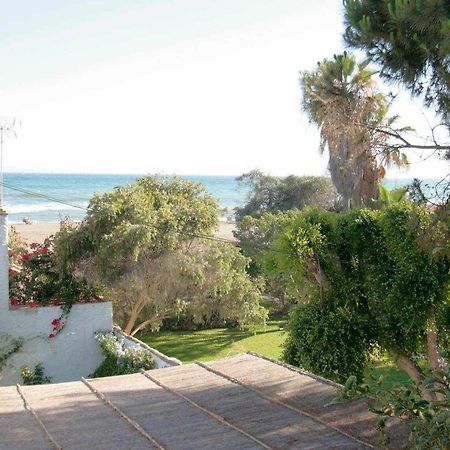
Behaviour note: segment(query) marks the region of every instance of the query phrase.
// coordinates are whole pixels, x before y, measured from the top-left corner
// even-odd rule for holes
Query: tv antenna
[[[3,147],[5,138],[18,138],[15,130],[16,126],[20,126],[20,122],[14,117],[10,117],[0,116],[0,211],[3,207]]]

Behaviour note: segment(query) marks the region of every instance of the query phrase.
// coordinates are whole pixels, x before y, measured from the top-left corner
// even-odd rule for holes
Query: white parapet
[[[66,325],[54,339],[48,337],[52,332],[52,320],[58,318],[61,314],[61,308],[57,306],[31,308],[21,307],[10,307],[9,300],[8,273],[9,264],[8,255],[8,228],[6,212],[0,211],[0,347],[2,343],[1,335],[23,340],[23,347],[8,359],[0,374],[0,385],[7,385],[20,382],[20,368],[25,365],[32,369],[37,363],[42,363],[46,375],[50,377],[52,382],[57,382],[77,380],[82,376],[87,376],[99,366],[103,359],[98,343],[95,339],[95,333],[100,330],[112,330],[112,306],[111,302],[81,304],[77,304],[73,306],[67,319]]]
[[[114,326],[113,329],[114,332],[119,338],[123,339],[124,345],[129,348],[143,350],[151,354],[155,362],[155,367],[157,369],[182,365],[182,362],[176,358],[170,357],[151,347],[146,344],[138,339],[123,332],[120,327]]]

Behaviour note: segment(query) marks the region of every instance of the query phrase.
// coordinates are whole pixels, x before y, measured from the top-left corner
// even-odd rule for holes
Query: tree
[[[190,242],[197,236],[212,236],[213,229],[217,224],[218,211],[217,204],[213,197],[206,193],[203,187],[199,184],[179,179],[166,179],[158,177],[144,177],[130,185],[116,188],[113,192],[95,196],[91,199],[86,216],[80,226],[65,228],[55,236],[55,251],[62,271],[81,260],[88,260],[98,268],[105,280],[115,279],[126,271],[131,263],[138,261],[142,251],[156,257],[170,250],[175,250],[184,242]]]
[[[165,318],[179,314],[191,314],[196,322],[207,322],[215,315],[224,322],[228,320],[247,328],[265,320],[265,309],[259,306],[260,292],[246,273],[247,259],[240,254],[237,248],[216,243],[209,240],[217,223],[218,209],[215,200],[198,184],[178,179],[163,179],[156,177],[143,177],[132,185],[116,188],[113,192],[95,196],[90,202],[86,217],[79,226],[63,228],[55,237],[55,252],[61,272],[77,272],[92,285],[100,285],[115,305],[115,319],[131,334],[144,329],[157,329]]]
[[[361,209],[342,214],[327,213],[311,210],[301,213],[281,239],[279,256],[285,260],[284,269],[299,277],[299,287],[308,295],[293,315],[289,326],[290,334],[285,354],[287,361],[342,381],[352,374],[360,375],[372,349],[376,347],[388,352],[395,363],[419,386],[425,377],[423,368],[417,364],[416,354],[425,354],[430,369],[438,369],[441,359],[450,348],[450,311],[449,280],[450,260],[447,251],[436,252],[439,242],[446,242],[446,230],[435,226],[435,213],[422,207],[405,202],[378,210]],[[425,398],[433,398],[433,392],[424,392]]]
[[[121,277],[106,287],[110,297],[115,299],[116,319],[123,324],[125,332],[133,335],[144,329],[157,330],[165,319],[177,317],[187,317],[194,324],[199,325],[220,324],[224,326],[229,323],[236,324],[242,328],[253,328],[264,323],[267,311],[259,305],[261,298],[259,290],[247,274],[246,270],[249,260],[242,255],[237,248],[229,244],[204,241],[198,241],[183,245],[174,251],[167,252],[157,258],[144,257]]]
[[[329,149],[329,168],[332,180],[343,201],[344,208],[370,205],[378,196],[378,182],[385,176],[385,166],[391,163],[401,165],[407,162],[405,155],[397,148],[389,145],[390,136],[379,131],[380,127],[387,126],[391,127],[397,118],[387,116],[389,106],[386,97],[377,90],[372,71],[367,68],[367,62],[358,64],[352,55],[345,52],[340,55],[335,55],[332,60],[323,60],[314,71],[304,71],[301,76],[301,82],[303,93],[303,107],[312,122],[319,126],[321,137],[320,150]]]
[[[286,211],[296,209],[303,209],[304,207],[313,205],[327,209],[331,209],[336,207],[338,203],[338,196],[330,180],[326,177],[306,176],[300,177],[291,175],[284,178],[271,176],[263,173],[257,170],[254,170],[238,177],[238,181],[249,189],[248,199],[246,204],[242,207],[236,209],[236,216],[238,221],[247,216],[257,217],[266,212],[273,212]]]
[[[267,212],[258,217],[254,217],[247,215],[237,222],[234,234],[238,241],[239,247],[244,255],[252,260],[248,271],[253,277],[262,277],[264,280],[264,292],[280,302],[282,307],[287,308],[289,304],[296,302],[301,296],[301,292],[299,292],[295,283],[295,279],[289,273],[279,269],[277,255],[272,249],[278,236],[283,233],[291,224],[299,212],[297,209],[284,212]]]
[[[415,95],[423,94],[427,106],[434,106],[441,115],[445,123],[450,127],[450,3],[446,0],[422,0],[418,1],[404,0],[344,0],[346,32],[345,39],[350,46],[365,51],[370,59],[381,67],[381,76],[389,80],[401,82]]]

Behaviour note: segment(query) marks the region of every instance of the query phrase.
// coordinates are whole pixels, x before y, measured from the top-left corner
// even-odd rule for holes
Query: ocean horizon
[[[75,174],[53,173],[13,173],[9,172],[4,174],[4,208],[8,213],[10,223],[21,223],[24,217],[30,218],[35,223],[55,223],[67,217],[73,220],[82,220],[85,214],[84,208],[88,206],[89,201],[96,192],[100,194],[111,191],[118,186],[131,183],[146,174]],[[217,199],[220,208],[233,208],[241,206],[247,201],[248,189],[244,186],[240,185],[235,176],[199,175],[162,175],[161,176],[173,177],[174,176],[203,184],[206,190]],[[407,185],[411,182],[413,178],[399,178],[397,179],[386,179],[384,184],[390,189]],[[432,184],[434,180],[423,180]],[[66,206],[58,201],[67,202]]]

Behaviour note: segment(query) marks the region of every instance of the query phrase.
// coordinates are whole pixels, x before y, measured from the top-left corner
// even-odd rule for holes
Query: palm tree
[[[379,201],[382,206],[389,206],[398,204],[403,202],[407,200],[408,187],[403,187],[390,190],[381,183],[379,186]]]
[[[301,82],[303,93],[303,109],[307,112],[309,119],[319,127],[321,139],[320,150],[329,150],[329,168],[332,180],[342,199],[345,209],[370,204],[378,198],[378,184],[385,174],[385,166],[392,162],[399,164],[407,163],[406,157],[396,149],[389,146],[387,134],[379,130],[391,126],[397,117],[388,118],[387,114],[389,105],[386,97],[376,89],[376,84],[373,77],[374,72],[367,68],[367,62],[357,64],[353,55],[345,52],[343,54],[335,55],[332,60],[323,60],[314,71],[304,71],[301,76]]]

